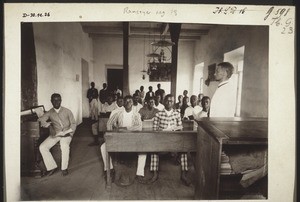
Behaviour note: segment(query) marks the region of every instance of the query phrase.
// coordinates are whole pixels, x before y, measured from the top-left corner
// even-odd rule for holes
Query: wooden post
[[[179,23],[169,23],[169,28],[170,30],[171,40],[176,44],[172,46],[172,59],[171,76],[171,94],[175,96],[176,96],[176,91],[177,73],[178,55],[178,42],[181,29],[181,24]]]
[[[129,22],[123,22],[123,95],[128,95],[130,94],[129,89],[129,61],[128,63],[129,59]]]

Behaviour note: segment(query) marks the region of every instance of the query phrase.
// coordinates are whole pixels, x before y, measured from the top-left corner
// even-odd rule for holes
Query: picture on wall
[[[149,79],[150,82],[170,82],[171,80],[171,63],[150,63]]]
[[[213,64],[209,65],[208,66],[208,77],[205,81],[205,83],[208,87],[211,81],[215,81],[215,79],[214,75],[216,67],[216,63]]]

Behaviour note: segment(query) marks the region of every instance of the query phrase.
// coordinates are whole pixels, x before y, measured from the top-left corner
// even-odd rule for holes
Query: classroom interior
[[[202,94],[211,98],[219,84],[211,78],[211,69],[217,64],[224,61],[232,62],[234,69],[233,79],[235,79],[238,94],[235,117],[243,119],[268,119],[269,31],[268,26],[234,25],[179,23],[170,24],[161,22],[36,22],[34,23],[21,23],[21,111],[27,110],[35,106],[43,105],[46,111],[52,108],[50,97],[53,92],[60,93],[62,97],[62,105],[68,108],[73,112],[77,125],[77,129],[71,144],[71,153],[69,167],[70,174],[64,178],[58,172],[52,176],[44,178],[35,177],[21,170],[20,200],[190,200],[194,199],[198,188],[195,166],[197,158],[193,155],[189,156],[190,168],[189,176],[193,179],[191,186],[184,186],[180,181],[180,167],[168,153],[162,153],[160,180],[150,185],[140,184],[136,181],[128,187],[120,187],[114,184],[108,189],[104,178],[103,167],[99,147],[89,147],[88,143],[92,141],[92,133],[89,118],[89,105],[86,94],[92,80],[98,90],[102,89],[102,84],[106,83],[110,86],[119,86],[125,95],[132,94],[143,85],[148,92],[148,87],[152,86],[155,92],[158,82],[167,94],[171,93],[176,97],[188,89],[188,96]],[[224,193],[220,190],[219,199],[267,199],[267,180],[258,182],[253,189],[254,195],[247,191]],[[159,53],[164,48],[165,59],[164,63],[171,63],[170,74],[171,79],[151,78],[150,64],[155,58],[148,56],[152,53]],[[27,158],[33,161],[31,152],[37,152],[32,146],[32,139],[26,138],[21,143],[21,152],[31,151],[26,154],[21,154],[21,158]],[[129,164],[116,163],[116,168],[128,172],[130,176],[135,172],[136,159],[133,155],[128,158]],[[162,40],[173,41],[177,34],[177,42],[171,47],[156,48],[150,43]],[[59,162],[59,147],[53,147],[55,158]],[[146,177],[150,176],[148,157],[145,169]]]

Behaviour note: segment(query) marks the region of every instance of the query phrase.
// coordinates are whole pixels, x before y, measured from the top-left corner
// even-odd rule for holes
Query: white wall
[[[78,124],[82,122],[82,98],[81,75],[81,58],[85,59],[89,64],[89,72],[90,76],[93,75],[92,51],[92,40],[83,32],[80,23],[33,23],[35,41],[36,51],[38,83],[37,93],[38,95],[38,104],[45,106],[46,110],[49,110],[52,106],[50,100],[51,94],[55,92],[62,94],[62,105],[70,109],[73,113]],[[76,75],[79,75],[79,81],[76,81]]]
[[[206,67],[211,64],[223,62],[224,57],[224,53],[234,50],[243,46],[245,46],[243,77],[242,91],[241,106],[241,117],[268,117],[268,69],[269,71],[268,62],[268,39],[269,35],[267,26],[216,26],[209,31],[208,35],[202,37],[201,41],[197,42],[195,49],[195,58],[196,64],[204,62],[204,80],[206,80],[208,72]],[[208,96],[212,97],[217,87],[218,82],[211,82],[209,86],[204,85],[204,94]]]
[[[130,38],[129,43],[129,90],[132,95],[142,84],[145,88],[145,91],[148,91],[148,87],[152,85],[154,92],[157,88],[157,84],[160,83],[162,88],[167,92],[165,93],[170,93],[171,82],[149,82],[149,76],[145,74],[146,77],[144,81],[142,78],[142,74],[143,66],[147,71],[146,65],[148,58],[144,56],[149,53],[149,45],[150,43],[147,38],[145,41],[145,54],[144,51],[144,39],[134,39]],[[101,89],[102,83],[106,82],[106,72],[105,65],[123,65],[123,38],[118,38],[101,37],[93,39],[94,55],[94,79],[96,83],[96,88]],[[190,92],[192,92],[193,73],[194,63],[194,42],[184,42],[179,42],[178,59],[177,91],[177,95],[182,93],[185,88]],[[151,53],[151,47],[150,50]]]

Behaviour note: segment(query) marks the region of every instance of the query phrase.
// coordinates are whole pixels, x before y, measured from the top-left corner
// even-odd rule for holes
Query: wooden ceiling
[[[141,22],[129,22],[129,38],[145,38],[158,39],[162,36],[166,39],[170,39],[170,36],[168,23]],[[89,34],[89,37],[95,38],[98,37],[123,37],[123,22],[85,22],[81,24],[82,28],[84,32]],[[209,31],[214,25],[194,24],[188,24],[186,23],[181,25],[180,40],[199,40],[202,35],[207,35]]]

